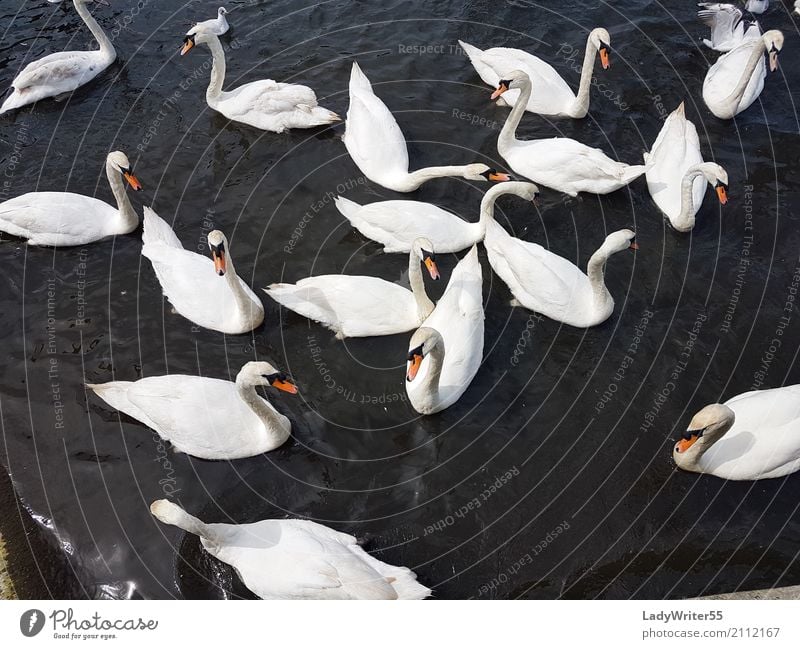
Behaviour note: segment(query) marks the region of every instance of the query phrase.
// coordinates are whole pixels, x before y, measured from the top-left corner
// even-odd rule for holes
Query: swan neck
[[[467,166],[463,165],[453,165],[449,166],[440,166],[428,167],[411,172],[407,176],[403,183],[403,191],[412,191],[417,189],[424,183],[434,178],[449,177],[465,177],[467,170]]]
[[[277,447],[284,443],[288,437],[289,433],[280,415],[259,396],[253,384],[237,376],[236,384],[238,395],[242,400],[256,415],[262,422],[264,426],[264,434],[270,447]]]
[[[741,100],[753,74],[759,63],[763,61],[764,49],[766,46],[763,39],[759,38],[758,42],[754,44],[753,50],[741,76],[737,84],[727,98],[726,102],[734,112]]]
[[[234,297],[236,311],[244,315],[249,313],[253,306],[252,301],[242,286],[242,282],[236,271],[230,251],[227,240],[225,240],[225,249],[227,253],[225,275],[225,279]]]
[[[591,83],[597,50],[597,48],[590,35],[587,40],[581,74],[579,89],[571,110],[571,117],[576,118],[584,118],[588,112],[590,101],[590,93]]]
[[[516,131],[527,105],[531,95],[531,85],[530,81],[523,81],[520,90],[520,95],[513,107],[502,129],[498,138],[498,152],[505,157],[504,152],[508,150],[516,141]]]
[[[211,101],[220,97],[226,72],[226,63],[224,51],[218,38],[216,35],[210,35],[207,44],[212,54],[213,61],[209,85],[206,94],[207,100]]]
[[[424,408],[433,410],[440,400],[439,394],[440,380],[444,359],[444,351],[441,347],[437,345],[428,353],[429,363],[428,371],[420,387],[423,397]]]
[[[587,274],[593,293],[595,303],[598,307],[605,302],[609,294],[605,284],[604,275],[605,265],[610,255],[606,250],[604,245],[599,248],[591,257],[587,265]]]
[[[113,60],[116,55],[115,50],[110,40],[94,17],[93,17],[85,3],[73,0],[73,4],[76,10],[100,46],[100,52],[104,54],[109,58]]]
[[[122,180],[120,172],[114,168],[111,162],[107,161],[106,166],[106,172],[110,187],[116,202],[120,219],[119,227],[114,229],[116,234],[122,234],[130,232],[138,226],[138,217],[131,203]]]
[[[412,250],[409,256],[409,280],[411,288],[417,307],[418,316],[420,323],[429,316],[435,306],[427,295],[423,278],[417,246],[412,246]]]
[[[209,541],[216,542],[216,534],[211,530],[209,525],[181,509],[179,520],[171,519],[170,523],[175,525],[185,531],[198,536]]]
[[[702,171],[696,168],[690,168],[685,174],[681,184],[681,208],[680,213],[673,224],[678,230],[689,230],[693,228],[695,224],[695,216],[696,212],[694,204],[693,191],[694,181],[698,176],[702,175]]]
[[[485,193],[481,201],[479,221],[481,239],[485,236],[487,227],[490,220],[494,218],[495,205],[499,196],[504,193],[502,185],[496,185]]]

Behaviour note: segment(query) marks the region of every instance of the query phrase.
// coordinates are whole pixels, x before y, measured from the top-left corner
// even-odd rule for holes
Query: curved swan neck
[[[682,469],[688,471],[702,473],[706,472],[707,468],[703,466],[703,457],[713,446],[720,439],[730,430],[735,422],[732,418],[731,420],[723,423],[718,429],[713,432],[713,436],[704,437],[704,441],[696,443],[683,453],[675,454],[674,457],[677,465]]]
[[[746,89],[755,70],[759,63],[763,61],[764,51],[766,47],[763,38],[759,38],[757,43],[754,42],[753,50],[741,76],[737,84],[725,101],[734,112],[742,98]]]
[[[596,55],[598,49],[592,39],[591,33],[587,40],[581,74],[579,89],[570,111],[571,118],[584,118],[588,112],[590,101],[590,89]]]
[[[226,63],[224,51],[218,37],[210,33],[206,42],[212,54],[213,61],[209,85],[206,92],[207,101],[211,101],[218,98],[221,94],[226,72]]]
[[[435,306],[427,295],[422,274],[419,254],[417,246],[412,246],[412,250],[409,256],[409,280],[413,296],[416,302],[418,317],[421,321],[428,317],[433,310]]]
[[[240,375],[236,380],[237,394],[264,424],[264,433],[270,445],[276,447],[284,443],[288,437],[290,433],[280,415],[263,400],[257,393],[254,385]]]
[[[677,230],[686,231],[691,230],[695,224],[695,216],[696,212],[694,204],[693,192],[694,180],[699,176],[703,175],[702,171],[696,167],[692,167],[685,174],[681,184],[681,209],[680,213],[673,223]]]
[[[439,388],[440,380],[444,359],[444,351],[438,344],[428,353],[429,363],[428,371],[420,387],[424,399],[423,408],[433,410],[436,406],[440,399],[439,394]]]
[[[77,12],[80,16],[99,44],[100,50],[98,50],[109,58],[113,60],[116,56],[115,50],[110,40],[94,17],[91,14],[85,3],[78,0],[73,0],[73,4]]]
[[[224,248],[227,253],[225,275],[225,279],[234,297],[236,310],[240,313],[248,315],[253,306],[253,303],[249,295],[245,292],[240,279],[236,271],[227,238],[224,238]]]
[[[502,129],[498,138],[498,152],[505,157],[503,152],[511,147],[516,141],[516,131],[522,117],[531,95],[531,84],[529,80],[525,80],[521,82],[520,95],[512,109]]]
[[[120,173],[113,166],[111,162],[107,160],[106,165],[106,174],[113,194],[115,198],[120,218],[119,228],[115,228],[115,233],[124,234],[133,231],[138,225],[139,220],[138,216],[133,208],[123,183]]]
[[[448,166],[440,166],[428,167],[411,172],[398,184],[403,188],[398,191],[413,191],[417,189],[424,183],[434,178],[447,177],[464,177],[468,167],[465,165],[452,165]]]
[[[604,275],[605,265],[609,257],[609,254],[604,243],[590,258],[587,265],[587,275],[591,285],[594,298],[597,305],[603,304],[606,300],[609,294],[604,281]]]

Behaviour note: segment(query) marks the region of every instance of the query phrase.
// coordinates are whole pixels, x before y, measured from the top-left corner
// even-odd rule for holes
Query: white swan
[[[699,19],[711,29],[710,39],[702,39],[703,43],[711,49],[721,52],[728,52],[743,41],[745,33],[745,25],[742,11],[734,5],[727,3],[697,3],[701,9],[697,14]]]
[[[503,194],[512,194],[533,202],[539,193],[535,185],[522,182],[504,182],[490,188],[481,199],[479,222],[469,222],[450,212],[430,203],[402,200],[377,202],[362,206],[341,196],[335,199],[336,207],[362,235],[383,244],[386,253],[407,252],[411,249],[416,233],[432,242],[433,249],[440,253],[452,253],[465,250],[484,238],[486,220],[493,218],[495,201]]]
[[[350,101],[343,140],[352,159],[365,176],[379,185],[398,192],[412,192],[429,179],[441,177],[461,177],[475,181],[499,181],[508,180],[508,176],[498,173],[486,165],[478,163],[456,166],[429,167],[409,173],[409,160],[405,138],[394,117],[384,103],[374,94],[371,84],[358,65],[354,61],[349,84]]]
[[[114,381],[102,384],[86,385],[112,407],[141,422],[155,431],[178,451],[200,458],[212,460],[228,460],[249,457],[276,449],[290,437],[291,423],[286,417],[276,411],[268,401],[258,395],[255,386],[271,386],[294,395],[298,388],[268,362],[252,361],[245,364],[237,375],[235,382],[192,375],[169,375],[148,377],[134,381]]]
[[[703,99],[713,114],[721,119],[730,119],[746,109],[757,99],[763,89],[766,76],[766,68],[763,55],[765,51],[768,55],[771,71],[776,70],[778,65],[778,55],[783,46],[784,40],[783,34],[777,30],[770,30],[758,38],[747,38],[735,48],[720,57],[707,73],[703,85]]]
[[[583,328],[598,325],[610,317],[614,308],[614,301],[605,284],[604,275],[606,261],[612,255],[627,249],[637,249],[634,232],[626,229],[609,234],[602,245],[588,260],[586,275],[571,262],[537,244],[524,241],[511,236],[494,220],[488,224],[484,242],[490,264],[495,272],[508,286],[515,298],[514,305],[520,305],[557,321]]]
[[[206,92],[206,98],[209,106],[231,120],[247,124],[263,130],[280,133],[293,128],[310,128],[341,121],[336,113],[319,106],[314,91],[306,86],[276,82],[270,79],[250,82],[230,91],[223,91],[226,67],[225,54],[217,35],[203,29],[198,24],[185,35],[181,55],[185,55],[197,44],[207,44],[212,54],[213,60],[210,82]]]
[[[203,546],[211,555],[234,567],[245,586],[261,599],[425,599],[432,591],[417,582],[416,575],[408,568],[389,565],[374,558],[360,547],[356,538],[311,521],[295,519],[263,520],[248,524],[205,524],[169,500],[158,500],[150,506],[151,513],[163,523],[176,526],[200,537]]]
[[[729,480],[754,480],[783,477],[800,469],[800,384],[773,389],[747,392],[734,397],[724,404],[713,404],[705,407],[694,416],[682,438],[673,449],[673,457],[678,467],[684,470],[712,475]]]
[[[591,80],[595,59],[598,53],[604,70],[609,68],[610,35],[606,29],[596,28],[591,31],[587,40],[578,93],[574,93],[567,83],[552,66],[540,58],[522,50],[501,47],[482,50],[462,41],[458,42],[483,81],[493,88],[497,87],[500,80],[507,78],[514,70],[523,70],[528,76],[538,92],[527,100],[526,111],[549,116],[584,118],[589,111]],[[504,94],[497,105],[514,106],[519,96],[519,90],[513,89]]]
[[[0,114],[10,111],[46,98],[54,97],[71,92],[90,81],[111,65],[116,58],[116,52],[111,42],[85,5],[91,2],[109,4],[103,0],[73,0],[74,7],[99,44],[99,50],[91,51],[68,51],[51,54],[30,63],[20,72],[12,82],[13,93],[0,105]],[[64,0],[47,0],[54,4]]]
[[[556,138],[522,141],[516,139],[516,130],[531,96],[531,81],[524,71],[516,70],[500,81],[491,99],[495,99],[514,87],[520,89],[520,96],[507,119],[498,138],[498,151],[514,171],[541,185],[575,196],[580,192],[603,194],[612,192],[628,184],[645,172],[645,165],[629,165],[612,160],[599,149],[590,147],[570,138]]]
[[[138,227],[139,219],[126,193],[122,178],[136,191],[141,190],[141,185],[133,173],[127,156],[119,150],[108,154],[106,161],[106,174],[117,204],[116,208],[94,197],[68,192],[31,192],[0,203],[0,230],[15,236],[27,239],[29,245],[54,246],[72,246],[88,244],[106,237],[130,233]]]
[[[283,306],[324,325],[336,333],[336,338],[378,336],[402,333],[418,327],[435,307],[426,293],[420,265],[424,263],[432,279],[438,279],[439,275],[434,256],[435,248],[427,239],[415,238],[409,258],[409,279],[411,291],[397,284],[372,276],[324,275],[303,279],[294,284],[278,283],[264,289],[268,295]]]
[[[219,7],[217,18],[204,21],[197,23],[193,26],[196,30],[214,34],[218,36],[223,35],[229,31],[229,24],[226,17],[227,11],[225,7]]]
[[[645,154],[645,160],[648,164],[646,175],[649,191],[654,201],[676,230],[687,232],[695,226],[695,216],[701,207],[707,183],[715,188],[719,201],[724,205],[727,201],[728,174],[719,164],[703,162],[698,134],[694,124],[685,117],[684,104],[682,103],[667,118],[650,152]]]
[[[484,340],[484,315],[482,295],[482,271],[475,245],[471,250],[456,266],[445,291],[434,310],[413,335],[409,345],[406,388],[410,403],[417,412],[428,415],[444,410],[454,404],[467,389],[480,367],[482,361]]]
[[[208,234],[208,242],[213,260],[205,256],[184,249],[171,227],[149,208],[145,206],[142,255],[150,259],[163,292],[177,312],[197,325],[227,334],[239,334],[248,332],[263,323],[264,313],[263,305],[256,295],[236,273],[229,251],[228,242],[222,231],[214,230]]]

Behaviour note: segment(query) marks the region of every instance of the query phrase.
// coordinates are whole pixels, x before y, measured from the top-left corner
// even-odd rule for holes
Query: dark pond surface
[[[716,55],[698,46],[705,31],[685,0],[596,2],[398,1],[272,1],[227,3],[232,30],[225,38],[229,87],[266,76],[313,86],[322,104],[345,115],[350,64],[357,59],[407,134],[412,167],[498,160],[495,136],[508,112],[489,103],[489,92],[455,46],[458,38],[483,46],[510,45],[539,53],[577,86],[564,43],[582,51],[588,29],[604,25],[612,33],[613,68],[598,71],[590,116],[582,122],[525,117],[520,133],[529,137],[571,136],[632,163],[652,144],[665,115],[683,99],[700,132],[704,156],[727,167],[731,180],[729,204],[721,209],[709,194],[691,235],[670,231],[651,202],[643,179],[610,196],[570,200],[545,189],[537,212],[513,197],[501,200],[502,217],[519,237],[540,242],[583,266],[608,231],[634,225],[641,250],[612,258],[606,279],[618,305],[610,321],[589,331],[570,328],[509,306],[510,291],[491,274],[483,250],[486,339],[483,368],[459,403],[437,416],[420,419],[404,399],[404,363],[408,335],[337,342],[330,332],[266,301],[266,323],[248,337],[195,330],[165,304],[151,267],[140,255],[140,232],[77,249],[34,249],[4,235],[0,247],[0,324],[3,332],[1,461],[7,466],[23,504],[63,550],[63,561],[80,585],[77,594],[95,597],[248,597],[231,570],[202,552],[198,540],[153,521],[148,503],[171,493],[188,510],[210,521],[245,522],[288,515],[310,518],[369,539],[368,548],[383,560],[412,567],[439,598],[671,598],[800,582],[798,496],[800,477],[740,484],[675,471],[671,443],[699,407],[750,389],[800,382],[797,360],[800,313],[783,311],[800,261],[798,121],[793,97],[800,86],[800,40],[786,6],[777,1],[761,22],[787,33],[780,72],[770,76],[760,101],[733,123],[713,119],[699,97],[703,76]],[[343,126],[277,135],[230,123],[207,108],[204,97],[210,58],[204,47],[181,59],[177,51],[189,23],[214,16],[216,2],[119,2],[95,12],[118,48],[118,62],[66,103],[46,102],[0,120],[0,179],[3,199],[36,189],[65,189],[111,199],[102,164],[108,150],[126,150],[146,188],[133,203],[150,205],[174,226],[185,247],[199,251],[211,225],[227,232],[239,273],[257,287],[318,273],[370,274],[405,282],[407,258],[383,253],[349,227],[331,203],[337,192],[359,202],[399,197],[362,179],[340,140]],[[199,461],[163,448],[154,433],[84,392],[83,383],[189,372],[232,379],[243,362],[265,358],[290,373],[302,389],[298,397],[270,392],[268,397],[293,421],[292,441],[271,454],[231,463]],[[57,49],[86,47],[91,40],[71,7],[1,0],[0,80],[5,87],[23,63]],[[428,183],[414,195],[475,219],[484,186],[450,178]],[[440,258],[443,281],[432,289],[439,296],[458,257]]]

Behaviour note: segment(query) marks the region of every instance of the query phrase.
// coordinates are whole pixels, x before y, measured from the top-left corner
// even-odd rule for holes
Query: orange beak
[[[282,391],[287,392],[291,394],[298,394],[298,388],[291,381],[287,380],[276,379],[272,382],[272,386]]]
[[[415,378],[421,365],[423,358],[423,356],[419,354],[414,354],[412,359],[409,363],[407,374],[407,381],[412,382]]]
[[[184,43],[181,49],[180,54],[182,56],[189,52],[195,45],[194,40],[188,36],[184,41]]]
[[[699,435],[695,434],[691,434],[690,439],[682,439],[677,442],[676,450],[680,453],[686,452],[700,437]]]
[[[128,183],[134,191],[138,191],[142,189],[142,186],[140,182],[132,172],[127,171],[123,173],[123,176]]]
[[[438,280],[440,276],[436,262],[429,256],[424,259],[424,263],[429,273],[430,277],[434,280]]]
[[[212,249],[212,260],[213,258],[215,272],[220,276],[224,276],[226,269],[225,254]]]
[[[599,53],[602,66],[604,70],[610,69],[610,58],[608,48],[604,46],[599,49]]]
[[[490,173],[488,177],[490,181],[495,182],[506,182],[511,180],[511,178],[508,174],[504,173],[496,172],[492,172],[494,173]]]
[[[632,241],[629,246],[629,249],[632,250],[636,251],[639,250],[639,246],[637,242],[633,241]]]
[[[495,100],[509,89],[506,81],[500,81],[500,82],[496,90],[491,94],[491,100]]]
[[[718,198],[719,202],[724,206],[727,202],[727,196],[726,187],[720,184],[716,186],[716,191]]]

